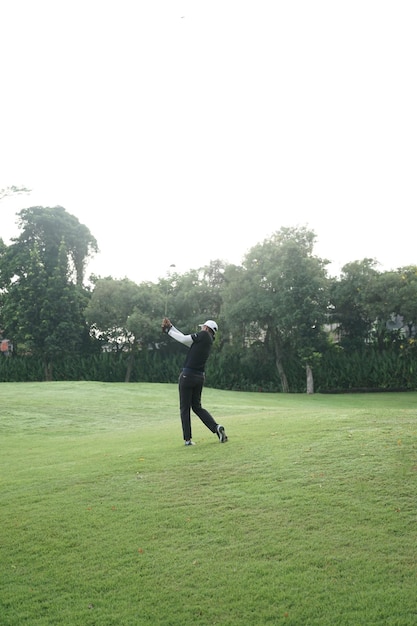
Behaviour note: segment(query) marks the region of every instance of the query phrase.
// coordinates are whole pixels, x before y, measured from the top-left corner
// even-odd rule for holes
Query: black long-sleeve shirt
[[[183,367],[198,371],[204,373],[206,363],[210,353],[213,342],[213,338],[210,332],[203,330],[197,333],[185,335],[173,326],[172,326],[168,334],[173,338],[189,347],[188,353],[184,362]]]

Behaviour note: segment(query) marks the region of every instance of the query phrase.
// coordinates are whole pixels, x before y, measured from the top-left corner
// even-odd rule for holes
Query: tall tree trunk
[[[45,381],[47,382],[51,382],[52,380],[53,366],[51,361],[45,361],[44,364],[44,369]]]
[[[289,393],[289,386],[288,382],[283,365],[281,355],[281,351],[279,339],[276,335],[274,339],[275,361],[280,380],[281,382],[282,392]]]
[[[127,360],[127,365],[125,377],[125,383],[129,383],[131,379],[131,375],[133,367],[134,361],[134,354],[135,353],[131,352],[130,353]]]
[[[306,365],[306,375],[307,383],[306,381],[307,387],[307,394],[314,394],[314,386],[313,371],[311,366],[310,365]]]

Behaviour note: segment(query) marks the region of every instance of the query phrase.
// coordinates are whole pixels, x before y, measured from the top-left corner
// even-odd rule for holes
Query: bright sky
[[[413,0],[122,0],[4,0],[0,7],[1,96],[0,101],[0,188],[21,184],[33,190],[30,195],[0,201],[1,237],[6,241],[17,235],[16,212],[30,206],[62,206],[91,229],[101,249],[88,271],[139,282],[164,277],[172,263],[180,273],[218,259],[239,264],[248,250],[284,226],[306,225],[317,233],[316,254],[333,262],[330,271],[337,274],[342,264],[367,257],[378,259],[383,270],[417,263],[416,229],[417,171],[417,2]]]

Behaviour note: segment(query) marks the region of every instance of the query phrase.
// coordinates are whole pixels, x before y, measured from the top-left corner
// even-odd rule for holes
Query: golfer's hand
[[[172,324],[168,318],[164,317],[162,323],[161,328],[163,333],[168,333],[172,326]]]

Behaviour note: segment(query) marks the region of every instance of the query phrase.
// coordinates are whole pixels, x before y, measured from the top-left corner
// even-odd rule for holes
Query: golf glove
[[[161,328],[163,333],[168,333],[172,326],[172,324],[169,319],[165,317],[162,322]]]

